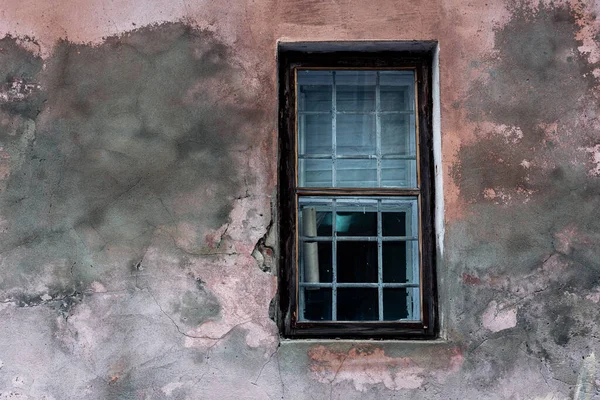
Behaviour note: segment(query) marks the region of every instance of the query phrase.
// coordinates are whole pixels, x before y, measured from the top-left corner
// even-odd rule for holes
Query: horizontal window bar
[[[421,193],[419,189],[389,188],[382,187],[384,188],[297,188],[296,193],[301,196],[381,196],[379,197],[388,196],[417,196]]]
[[[415,111],[408,110],[406,111],[377,111],[374,110],[370,111],[336,111],[336,114],[349,114],[353,115],[378,114],[383,115],[406,114],[410,115],[415,113]],[[298,113],[300,115],[326,115],[332,113],[332,111],[305,111],[299,110]]]
[[[336,236],[336,241],[365,241],[372,242],[377,241],[378,237],[376,236]],[[403,241],[414,241],[418,240],[418,237],[402,236],[382,236],[380,239],[385,242],[390,242],[394,241],[398,242]],[[299,239],[306,242],[325,242],[334,240],[332,236],[318,236],[312,237],[304,236],[300,236]]]
[[[413,160],[417,160],[415,155],[409,155],[391,154],[383,155],[379,157],[375,154],[367,155],[339,155],[339,154],[332,158],[332,154],[299,154],[297,158],[304,159],[333,159],[331,158],[340,159],[379,159],[377,158],[386,159]]]
[[[378,288],[380,284],[376,283],[339,283],[339,282],[334,285],[339,288]],[[382,288],[418,288],[420,284],[416,283],[381,283]],[[334,284],[332,283],[317,283],[299,282],[300,287],[323,288],[332,288]]]

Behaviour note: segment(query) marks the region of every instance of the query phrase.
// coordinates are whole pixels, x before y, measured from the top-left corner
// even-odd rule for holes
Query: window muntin
[[[299,201],[299,290],[299,321],[321,320],[336,321],[387,321],[396,316],[395,320],[420,321],[420,290],[418,201],[416,197],[393,198],[301,197]],[[314,293],[324,288],[327,294]],[[400,292],[404,293],[404,298],[399,300]],[[352,307],[358,312],[353,316]]]
[[[417,188],[417,166],[415,87],[415,70],[333,70],[297,69],[297,105],[298,157],[299,161],[298,178],[299,187],[386,187]]]
[[[326,192],[321,198],[299,197],[299,292],[298,321],[324,320],[331,321],[376,321],[393,320],[416,321],[421,320],[419,282],[420,278],[417,197],[387,198],[379,196],[347,198],[328,197]],[[298,183],[300,188],[320,187],[365,188],[395,187],[400,188],[418,188],[416,160],[415,70],[342,70],[296,69],[297,126],[299,158]],[[397,230],[398,236],[383,236],[384,216],[387,230]],[[384,277],[394,277],[405,282],[384,282]],[[320,236],[316,233],[325,228],[331,233],[327,236]],[[394,213],[397,217],[395,225],[391,217]]]
[[[284,336],[298,338],[305,337],[434,338],[437,324],[434,269],[433,202],[433,160],[431,150],[431,69],[433,42],[424,43],[417,51],[309,52],[314,44],[287,44],[279,49],[280,97],[280,125],[279,224],[281,240],[280,290],[278,320]],[[409,236],[405,212],[396,210],[368,210],[332,212],[333,200],[354,203],[358,200],[416,201],[409,219],[417,219],[416,240],[394,240],[398,236]],[[355,124],[362,126],[349,136],[368,140],[338,141],[336,135],[339,115],[356,115]],[[385,74],[400,71],[412,72],[412,90],[395,90]],[[358,273],[354,267],[335,270],[334,266],[346,253],[365,267]],[[333,221],[361,215],[346,232],[333,231]],[[314,71],[316,79],[303,85],[304,102],[298,94],[300,83],[297,74],[302,71]],[[319,278],[306,277],[305,264],[311,258],[318,263]],[[339,72],[345,73],[341,95],[331,87]],[[305,208],[315,222],[306,224]],[[361,83],[352,95],[352,81]],[[365,133],[361,129],[374,125],[374,130]],[[398,170],[412,168],[399,177]],[[336,148],[339,143],[345,146],[341,153]],[[375,135],[375,147],[368,141]],[[342,179],[338,179],[341,161]],[[309,243],[314,249],[303,249]],[[410,132],[399,136],[397,131]],[[413,267],[418,268],[418,275],[413,272]]]

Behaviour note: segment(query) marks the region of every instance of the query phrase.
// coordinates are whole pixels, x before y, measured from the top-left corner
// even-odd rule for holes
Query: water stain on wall
[[[600,284],[599,221],[596,214],[600,206],[600,181],[589,178],[590,161],[584,150],[598,143],[596,113],[598,80],[592,73],[598,66],[589,60],[588,54],[579,52],[581,42],[577,40],[579,14],[567,5],[541,4],[532,7],[514,2],[510,8],[511,15],[507,23],[496,29],[494,51],[474,64],[483,77],[472,84],[468,97],[462,103],[476,129],[476,139],[460,148],[452,173],[463,201],[469,205],[469,214],[464,220],[453,223],[448,230],[450,276],[467,276],[451,284],[451,292],[463,290],[463,297],[451,314],[458,329],[453,334],[470,338],[470,355],[482,357],[479,363],[466,365],[468,370],[485,385],[495,384],[488,379],[492,370],[507,376],[514,369],[521,351],[531,355],[556,374],[572,382],[575,378],[573,372],[585,354],[584,337],[597,337],[600,329],[589,321],[598,321],[597,306],[584,298]],[[482,315],[497,301],[503,301],[503,312],[511,309],[511,323],[502,326],[504,331],[490,334],[482,331],[481,322],[461,318],[461,308]],[[469,306],[475,297],[479,305]],[[520,351],[502,351],[512,347]]]
[[[23,289],[34,292],[47,289],[81,288],[92,281],[128,276],[141,259],[156,230],[172,232],[188,223],[197,228],[187,249],[202,253],[205,233],[226,224],[233,200],[242,191],[246,172],[232,155],[247,148],[264,111],[244,93],[240,68],[232,61],[231,50],[209,33],[176,23],[140,29],[118,37],[110,37],[97,47],[61,41],[46,61],[20,47],[15,38],[7,37],[0,42],[0,68],[4,94],[17,82],[35,83],[36,87],[19,98],[13,97],[0,103],[0,136],[3,154],[9,166],[0,197],[2,212],[2,230],[0,291],[7,292]]]
[[[476,145],[464,147],[459,152],[459,163],[453,168],[453,175],[465,199],[469,201],[483,200],[486,196],[485,190],[491,188],[521,189],[522,193],[545,191],[555,181],[560,181],[564,174],[562,164],[550,169],[542,161],[546,160],[551,166],[556,155],[563,156],[558,148],[571,127],[574,120],[580,117],[579,111],[590,103],[591,92],[598,83],[592,71],[599,66],[589,62],[586,54],[579,52],[578,46],[582,43],[575,39],[578,29],[576,13],[568,7],[541,4],[534,8],[523,5],[514,5],[511,10],[512,18],[495,32],[495,51],[476,66],[485,77],[471,84],[471,91],[464,104],[468,109],[471,120],[482,123],[477,133],[480,138]],[[578,139],[581,145],[593,139],[593,132],[578,126]],[[498,168],[481,168],[491,163]],[[494,124],[493,128],[483,122]]]

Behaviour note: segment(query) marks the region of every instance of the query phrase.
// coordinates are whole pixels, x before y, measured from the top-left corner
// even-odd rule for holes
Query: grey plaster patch
[[[548,182],[564,185],[564,168],[570,167],[558,162],[554,171],[542,167],[541,160],[552,158],[561,159],[574,156],[559,147],[566,132],[577,126],[580,146],[595,142],[593,129],[573,120],[583,115],[592,115],[596,112],[585,109],[595,101],[590,95],[598,83],[592,72],[598,66],[588,61],[588,55],[578,51],[576,12],[567,6],[541,4],[535,7],[512,3],[510,20],[504,25],[495,29],[495,52],[477,66],[485,77],[472,83],[469,96],[464,104],[472,121],[479,122],[488,121],[498,125],[498,132],[477,131],[478,141],[476,145],[460,148],[458,156],[459,162],[452,167],[452,174],[466,200],[470,202],[497,197],[493,192],[485,194],[485,190],[504,188],[519,190],[522,199],[529,193],[548,193]],[[482,164],[493,163],[497,168],[481,168]]]
[[[18,47],[12,38],[3,39],[4,50],[0,62],[10,76],[25,75],[43,86],[43,112],[38,116],[40,101],[4,103],[1,109],[21,119],[15,123],[25,126],[25,118],[35,118],[35,135],[23,145],[18,145],[26,130],[0,126],[0,136],[12,159],[22,159],[21,164],[12,163],[5,190],[0,195],[5,231],[0,249],[2,253],[0,291],[12,295],[20,291],[31,292],[34,297],[44,285],[66,290],[81,290],[95,279],[127,287],[128,267],[139,262],[157,230],[177,233],[181,226],[193,225],[195,240],[185,248],[202,254],[205,234],[227,222],[233,199],[242,191],[245,174],[234,155],[246,149],[262,112],[246,94],[239,78],[241,71],[231,60],[230,50],[208,33],[177,23],[136,30],[121,37],[111,37],[97,47],[60,42],[41,71],[41,60]]]
[[[497,52],[484,64],[489,78],[474,85],[471,99],[467,104],[474,118],[483,118],[503,124],[522,127],[526,140],[533,144],[540,139],[534,128],[538,123],[551,123],[562,118],[567,110],[577,103],[585,92],[597,84],[592,72],[596,66],[588,62],[587,55],[580,53],[577,48],[580,44],[576,39],[576,34],[579,28],[576,21],[576,13],[568,6],[541,3],[532,7],[523,2],[513,2],[509,9],[511,16],[508,22],[495,30],[495,48]]]
[[[207,321],[215,319],[220,315],[220,305],[215,296],[200,285],[199,286],[197,291],[186,291],[181,298],[180,302],[173,305],[173,311],[180,314],[179,320],[182,323],[192,327],[197,326]]]
[[[539,371],[534,379],[559,385],[556,389],[563,394],[574,387],[581,358],[600,346],[597,321],[600,316],[596,304],[584,298],[600,281],[599,222],[596,211],[600,208],[600,181],[590,178],[585,159],[578,155],[578,148],[587,147],[598,138],[593,126],[596,80],[590,72],[596,67],[579,51],[577,15],[569,6],[541,3],[533,8],[513,1],[507,23],[497,28],[495,34],[495,52],[473,66],[483,70],[486,78],[472,83],[470,95],[464,104],[476,129],[474,141],[460,148],[452,173],[468,211],[462,220],[453,222],[447,227],[446,252],[448,275],[456,278],[447,282],[447,292],[455,294],[450,305],[450,337],[466,341],[467,353],[464,371],[477,386],[490,393],[504,381],[527,370]],[[516,326],[511,313],[510,330],[489,332],[481,322],[491,301],[503,304],[503,310],[516,310]],[[530,357],[526,363],[523,358],[524,354]]]

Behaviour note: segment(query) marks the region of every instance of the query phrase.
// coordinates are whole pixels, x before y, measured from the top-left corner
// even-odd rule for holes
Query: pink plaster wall
[[[527,125],[522,119],[496,117],[486,106],[506,95],[518,105],[519,99],[537,88],[521,81],[513,86],[495,81],[508,54],[498,38],[503,31],[505,40],[526,41],[520,34],[527,21],[549,20],[540,10],[569,10],[577,46],[556,57],[585,57],[586,71],[573,70],[565,79],[600,79],[600,2],[596,0],[541,2],[458,0],[363,1],[270,0],[238,1],[96,0],[80,1],[5,0],[0,13],[0,36],[13,35],[25,49],[51,61],[57,44],[64,41],[95,47],[131,36],[130,31],[167,22],[180,22],[208,32],[230,49],[234,81],[206,80],[188,87],[184,97],[189,105],[206,92],[219,108],[251,103],[265,114],[242,135],[247,142],[227,145],[236,167],[246,172],[244,184],[228,197],[233,205],[226,224],[208,228],[203,222],[184,220],[157,227],[134,275],[135,291],[109,274],[87,287],[89,299],[74,308],[68,319],[32,309],[17,309],[9,294],[0,305],[11,344],[0,349],[0,373],[11,386],[0,387],[0,398],[62,398],[51,382],[65,377],[88,398],[117,398],[126,391],[134,398],[345,398],[538,398],[596,398],[595,352],[599,351],[597,306],[600,288],[591,249],[599,245],[599,234],[580,221],[554,227],[543,200],[557,191],[543,192],[546,179],[562,167],[585,172],[578,185],[596,187],[599,167],[598,81],[567,98],[575,103],[555,106],[563,113],[552,120],[543,116]],[[256,244],[268,231],[276,186],[277,156],[276,41],[349,40],[439,40],[443,171],[447,249],[440,277],[447,340],[434,343],[282,342],[269,315],[269,304],[276,295],[276,276],[257,267]],[[189,278],[201,282],[221,306],[220,316],[189,329],[165,309],[194,287]],[[136,354],[135,361],[122,359],[113,344],[114,318],[143,317],[146,325],[131,332],[152,345]],[[176,197],[171,205],[174,215],[200,211],[216,187],[207,186]],[[125,389],[125,378],[149,365],[174,371],[160,386],[138,380]],[[26,289],[41,295],[63,261],[58,259]],[[9,177],[14,164],[7,160],[25,152],[0,150],[0,180]],[[589,202],[594,193],[573,200],[587,219],[598,218],[597,210]],[[116,246],[105,256],[114,271],[129,248]],[[50,334],[58,338],[65,351],[38,350]],[[271,247],[277,247],[276,237],[269,237],[260,261],[273,266]],[[142,347],[135,340],[119,337],[126,349]],[[526,142],[533,130],[544,137],[537,143]],[[86,240],[91,248],[98,239],[91,230]],[[472,171],[507,171],[481,177]],[[36,122],[41,127],[52,112],[43,113]],[[584,282],[575,280],[580,271],[588,271]],[[45,324],[55,330],[50,333],[35,328]],[[35,365],[37,352],[47,365]],[[517,241],[534,252],[511,246]],[[520,231],[526,232],[517,240],[509,236]],[[552,76],[547,85],[554,86],[558,78]],[[150,288],[142,291],[138,279]],[[504,258],[518,265],[503,265]],[[21,356],[10,349],[23,348]],[[501,224],[511,214],[510,225]],[[508,86],[501,94],[495,87]],[[14,122],[2,121],[4,129]]]

